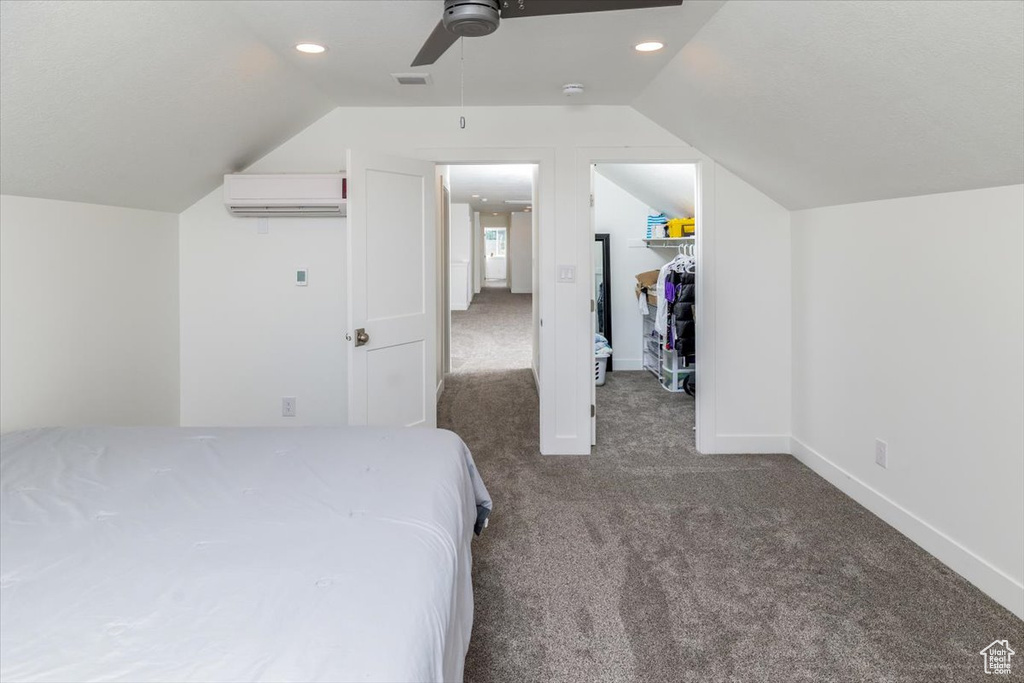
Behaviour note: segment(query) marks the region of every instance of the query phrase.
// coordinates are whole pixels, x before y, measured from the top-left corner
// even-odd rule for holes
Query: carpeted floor
[[[599,443],[591,457],[541,456],[538,449],[538,404],[530,369],[530,296],[485,288],[468,311],[453,313],[453,365],[440,406],[440,423],[466,440],[496,504],[490,526],[474,544],[475,627],[466,664],[466,682],[739,681],[917,681],[929,683],[986,679],[979,651],[998,637],[1024,653],[1024,623],[790,456],[702,456],[693,451],[693,399],[663,392],[649,374],[615,371],[598,391]],[[1011,681],[1024,677],[1024,656],[1015,664]]]

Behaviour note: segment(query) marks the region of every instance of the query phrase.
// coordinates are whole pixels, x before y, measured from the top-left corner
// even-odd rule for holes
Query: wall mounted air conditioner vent
[[[345,216],[347,212],[347,180],[342,173],[330,174],[229,174],[224,176],[224,199],[226,208],[232,215],[242,217],[268,217],[281,216],[304,217],[334,217]]]

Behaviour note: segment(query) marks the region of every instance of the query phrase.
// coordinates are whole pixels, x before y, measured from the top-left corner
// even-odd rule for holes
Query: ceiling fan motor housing
[[[445,0],[443,22],[446,29],[455,35],[467,37],[475,37],[484,36],[494,32],[498,28],[500,21],[500,13],[499,0]]]

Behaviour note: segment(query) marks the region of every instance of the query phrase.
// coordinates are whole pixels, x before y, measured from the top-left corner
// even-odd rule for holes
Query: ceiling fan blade
[[[458,39],[458,36],[448,31],[445,27],[443,23],[439,21],[410,66],[416,67],[435,63]]]
[[[507,19],[525,17],[618,10],[640,9],[673,6],[680,6],[684,0],[501,0],[501,19]]]

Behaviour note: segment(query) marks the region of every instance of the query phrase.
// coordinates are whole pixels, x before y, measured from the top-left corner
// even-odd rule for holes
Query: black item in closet
[[[679,302],[673,305],[671,313],[675,317],[676,321],[693,321],[693,303]]]

